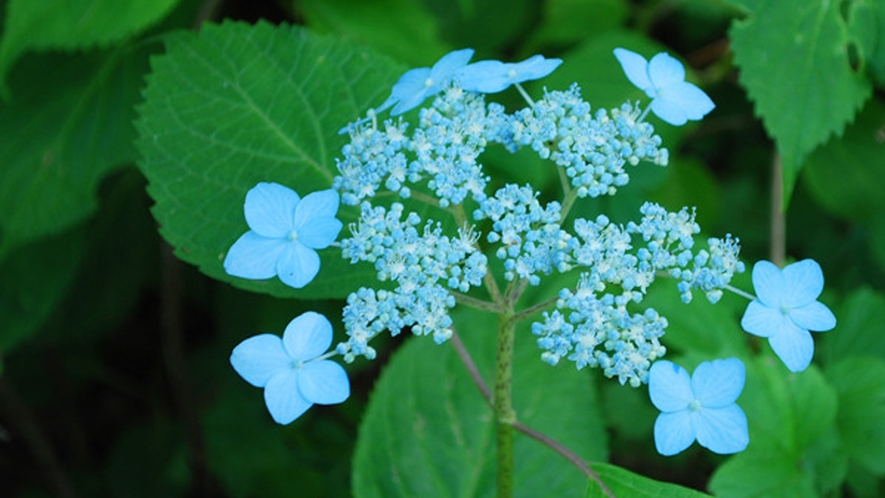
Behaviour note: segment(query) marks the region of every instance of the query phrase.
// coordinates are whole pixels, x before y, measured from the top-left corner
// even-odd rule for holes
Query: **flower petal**
[[[736,358],[718,360],[703,362],[693,372],[691,380],[691,386],[695,396],[704,408],[717,408],[733,404],[739,396],[744,386],[746,375],[745,367],[742,361]]]
[[[339,196],[337,192],[330,189],[310,193],[303,198],[301,202],[294,211],[294,228],[299,231],[299,236],[301,235],[300,228],[305,224],[312,220],[319,218],[326,218],[330,217],[334,218],[337,214],[339,206]]]
[[[648,74],[652,85],[659,91],[685,81],[685,70],[683,64],[678,60],[663,51],[652,57],[648,64]]]
[[[769,338],[769,343],[776,354],[784,363],[791,372],[799,372],[805,370],[810,363],[813,356],[814,348],[814,343],[809,331],[793,326],[785,329]]]
[[[786,266],[783,271],[786,286],[784,298],[784,303],[791,307],[797,307],[806,305],[816,300],[823,290],[824,284],[823,274],[821,268],[817,262],[811,259],[806,259]]]
[[[760,260],[754,266],[752,274],[753,285],[758,299],[765,305],[772,308],[779,309],[783,303],[787,291],[785,278],[782,271],[775,265],[768,261]]]
[[[237,277],[251,279],[264,279],[271,278],[277,275],[277,262],[289,244],[285,239],[271,238],[264,237],[252,231],[248,231],[239,238],[230,248],[225,258],[223,265],[228,274]]]
[[[392,88],[391,98],[396,98],[396,104],[391,111],[392,116],[400,115],[412,109],[421,103],[427,97],[427,86],[426,84],[430,77],[430,68],[419,68],[406,71]]]
[[[765,306],[758,299],[750,302],[741,320],[741,327],[747,332],[762,337],[770,337],[777,334],[785,327],[791,326],[792,322],[779,311],[781,310]]]
[[[326,317],[316,312],[308,311],[291,320],[284,332],[282,341],[285,349],[291,357],[297,360],[306,361],[318,357],[327,351],[333,340],[332,325]]]
[[[282,425],[288,424],[298,418],[314,404],[303,397],[298,388],[299,378],[302,374],[301,369],[286,371],[271,378],[264,390],[265,403],[274,421]]]
[[[272,334],[262,334],[247,339],[243,341],[233,349],[230,359],[231,364],[235,371],[246,381],[256,387],[264,387],[271,377],[290,368],[293,360],[285,351],[280,337]]]
[[[732,404],[719,408],[704,408],[695,413],[696,436],[699,444],[718,454],[730,454],[742,451],[749,445],[748,423],[745,413],[737,404]]]
[[[294,288],[302,288],[313,280],[320,268],[320,260],[318,254],[312,249],[296,241],[287,243],[286,248],[281,254],[277,262],[277,274],[282,282]]]
[[[715,108],[715,104],[713,102],[705,92],[693,84],[685,82],[681,82],[661,89],[657,99],[664,99],[670,104],[678,108],[687,120],[699,120]]]
[[[637,53],[621,48],[616,48],[613,53],[621,65],[628,79],[633,85],[647,93],[648,96],[654,98],[654,87],[648,73],[648,62],[644,57]]]
[[[344,402],[349,397],[350,391],[349,379],[343,367],[334,361],[323,360],[314,362],[305,363],[302,368],[298,386],[304,398],[314,403],[326,405]]]
[[[457,78],[461,87],[465,90],[483,93],[496,93],[502,91],[513,83],[508,76],[508,65],[500,61],[494,60],[486,60],[470,64],[464,67],[458,74]]]
[[[664,121],[672,125],[677,126],[683,125],[687,122],[688,118],[682,107],[677,103],[659,96],[652,101],[650,105],[651,111],[658,117]]]
[[[696,437],[695,430],[692,425],[690,411],[687,409],[681,411],[669,413],[662,413],[657,417],[654,427],[654,436],[656,449],[661,455],[670,456],[677,454],[689,447],[694,441]]]
[[[822,332],[833,329],[836,325],[836,318],[829,308],[822,303],[815,301],[807,305],[792,309],[789,316],[792,320],[799,328]]]
[[[663,412],[673,412],[685,409],[695,397],[691,389],[691,382],[687,370],[671,362],[665,360],[661,360],[654,363],[649,370],[649,395],[654,406]]]
[[[468,48],[450,52],[437,61],[431,69],[430,76],[436,91],[439,91],[455,74],[457,70],[468,64],[474,53],[474,50]]]
[[[343,226],[342,222],[336,218],[332,217],[327,217],[323,218],[315,218],[305,223],[298,231],[298,240],[307,247],[313,249],[324,249],[328,247],[335,241]]]
[[[295,191],[277,183],[260,183],[248,191],[244,206],[245,217],[249,227],[258,234],[270,238],[284,238],[293,228],[293,214],[301,199]]]

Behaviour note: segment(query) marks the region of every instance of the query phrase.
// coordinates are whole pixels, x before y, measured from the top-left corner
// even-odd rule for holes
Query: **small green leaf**
[[[22,53],[31,50],[78,50],[108,45],[134,35],[160,20],[177,4],[178,0],[145,0],[121,2],[114,0],[83,0],[58,2],[50,0],[8,0],[3,23],[3,37],[0,43],[0,87],[4,86],[7,72]]]
[[[833,364],[844,358],[860,355],[877,356],[885,361],[885,341],[881,340],[882,325],[885,321],[885,295],[868,288],[862,288],[852,292],[837,310],[838,323],[835,329],[824,334],[819,335],[820,353],[819,357],[824,364],[829,365]]]
[[[669,483],[660,482],[631,472],[611,464],[597,463],[592,465],[592,468],[606,485],[614,496],[619,497],[642,498],[695,498],[710,497],[707,494],[688,488]],[[591,480],[588,484],[587,498],[605,498],[609,496],[596,482]]]
[[[396,353],[377,382],[361,426],[354,459],[354,495],[359,498],[380,497],[493,496],[495,483],[495,425],[492,411],[469,376],[451,344],[437,345],[428,337],[413,337]],[[579,372],[566,363],[553,368],[540,360],[540,352],[527,330],[518,330],[513,368],[514,409],[521,422],[557,440],[587,460],[605,460],[607,456],[605,432],[594,387],[586,372]],[[576,496],[586,485],[584,476],[552,450],[518,432],[515,436],[515,488],[518,496]],[[496,324],[495,316],[461,309],[454,318],[460,334],[486,382],[490,382],[494,371]]]
[[[852,69],[848,56],[847,46],[849,42],[846,25],[840,14],[840,2],[809,2],[805,0],[778,0],[758,3],[749,18],[735,22],[730,31],[736,64],[740,69],[740,81],[745,86],[766,129],[775,142],[783,161],[784,205],[788,202],[800,169],[809,153],[835,134],[839,135],[871,94],[872,86],[866,78]]]
[[[849,456],[864,468],[878,476],[885,475],[885,400],[885,359],[859,356],[846,358],[827,369],[826,374],[836,389],[839,397],[839,410],[837,421],[842,441]]]
[[[361,281],[373,279],[375,273],[371,265],[354,266],[342,259],[337,248],[321,251],[322,264],[318,278],[303,290],[290,289],[275,278],[264,282],[236,279],[226,274],[222,265],[226,251],[248,229],[242,212],[246,192],[259,182],[278,182],[303,194],[330,187],[335,171],[335,159],[347,139],[337,131],[385,99],[402,70],[389,60],[350,43],[313,35],[297,27],[227,23],[203,26],[199,33],[177,33],[167,38],[167,53],[152,60],[153,71],[145,91],[146,102],[139,108],[138,147],[144,157],[139,164],[149,181],[148,191],[157,202],[152,212],[161,225],[161,232],[180,258],[197,266],[207,275],[253,291],[285,297],[343,297]],[[345,223],[356,220],[357,209],[343,207],[338,215]]]
[[[138,89],[147,68],[147,51],[124,47],[108,53],[73,56],[35,56],[24,59],[9,81],[16,95],[9,103],[0,103],[0,155],[3,159],[3,167],[0,171],[0,259],[15,246],[60,232],[90,216],[98,206],[95,191],[98,184],[108,172],[135,159],[132,143],[135,133],[131,123],[134,117],[133,107],[140,98]]]

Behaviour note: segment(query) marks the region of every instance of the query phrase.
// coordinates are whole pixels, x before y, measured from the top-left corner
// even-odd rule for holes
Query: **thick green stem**
[[[494,393],[494,409],[496,421],[497,461],[497,498],[509,498],[513,497],[514,463],[514,454],[513,447],[515,415],[512,405],[511,394],[512,362],[513,356],[515,323],[509,313],[499,315],[496,362],[496,369]]]

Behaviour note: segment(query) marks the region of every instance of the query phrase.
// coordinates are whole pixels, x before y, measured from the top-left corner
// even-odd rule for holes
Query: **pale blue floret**
[[[391,115],[396,116],[404,113],[420,105],[425,99],[438,93],[451,82],[458,70],[465,66],[473,55],[473,49],[464,49],[451,52],[444,56],[431,68],[420,68],[412,69],[403,74],[392,89],[391,94],[385,102],[375,109],[375,113],[379,113],[392,106]]]
[[[711,99],[697,86],[685,81],[685,69],[679,61],[664,52],[658,53],[649,61],[637,53],[621,48],[615,48],[614,53],[630,82],[652,99],[650,106],[652,112],[667,123],[677,126],[683,125],[689,120],[700,120],[716,106]]]
[[[757,298],[749,304],[741,320],[743,330],[755,335],[768,338],[771,346],[790,371],[799,372],[807,368],[813,356],[814,343],[809,331],[823,332],[833,329],[836,325],[836,318],[827,306],[816,300],[824,288],[824,280],[822,271],[816,260],[806,259],[787,266],[782,270],[769,261],[759,261],[753,266],[752,279]]]
[[[746,375],[744,364],[739,359],[730,358],[700,363],[691,377],[684,368],[665,360],[655,362],[649,372],[649,395],[654,406],[662,412],[656,420],[654,428],[655,444],[658,452],[665,456],[675,455],[686,449],[696,440],[702,446],[716,453],[730,454],[742,451],[749,445],[748,421],[745,414],[736,401],[743,389]]]
[[[341,403],[349,397],[350,387],[346,372],[339,364],[325,359],[323,355],[331,344],[333,335],[331,323],[323,316],[314,312],[307,312],[293,319],[286,328],[282,337],[271,334],[263,334],[246,339],[233,349],[230,359],[231,365],[240,376],[255,387],[263,388],[266,405],[274,421],[280,424],[289,424],[303,414],[314,404],[324,405]]]
[[[535,55],[526,60],[518,63],[505,63],[495,60],[481,61],[464,66],[458,72],[456,80],[464,90],[482,93],[496,93],[504,90],[512,85],[542,78],[550,74],[562,63],[562,59],[547,59],[540,55]]]
[[[302,288],[315,278],[320,268],[320,260],[316,250],[328,247],[335,241],[343,225],[336,217],[339,201],[338,194],[332,190],[316,191],[302,198],[293,190],[275,183],[259,183],[247,193],[244,208],[246,221],[250,229],[235,242],[229,250],[224,261],[225,272],[233,276],[250,279],[266,279],[278,276],[283,283],[295,288]]]

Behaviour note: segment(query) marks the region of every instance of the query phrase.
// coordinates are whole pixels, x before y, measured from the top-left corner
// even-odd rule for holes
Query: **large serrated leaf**
[[[415,337],[397,352],[377,383],[361,426],[354,461],[354,495],[359,498],[380,497],[495,496],[495,427],[493,413],[467,374],[450,344],[436,345],[429,338]],[[556,439],[587,460],[605,460],[607,455],[605,432],[593,384],[588,376],[567,364],[551,367],[543,363],[531,334],[517,334],[513,384],[514,408],[520,421]],[[517,432],[515,436],[515,496],[550,496],[573,497],[583,496],[587,481],[580,472],[551,450]],[[456,325],[463,324],[460,334],[487,383],[494,372],[495,341],[495,318],[467,310],[455,316]]]
[[[872,86],[862,73],[857,73],[852,69],[848,54],[849,39],[846,24],[839,12],[840,2],[809,2],[805,0],[769,0],[758,2],[749,18],[736,22],[730,31],[736,63],[740,69],[740,81],[747,89],[768,133],[773,138],[783,159],[785,204],[789,198],[799,171],[807,155],[834,134],[839,134],[871,94]]]
[[[29,50],[75,50],[107,45],[133,35],[160,20],[177,4],[178,0],[145,0],[120,2],[116,0],[70,0],[61,2],[50,0],[8,0],[3,23],[3,37],[0,43],[0,82],[4,82],[7,71],[22,53]]]
[[[11,84],[16,96],[8,103],[0,103],[0,158],[4,159],[0,173],[0,259],[16,246],[57,233],[87,218],[97,207],[95,191],[99,182],[110,170],[134,160],[135,154],[132,144],[135,134],[131,123],[134,117],[133,107],[139,99],[138,86],[147,68],[147,52],[124,47],[111,52],[77,56],[38,56],[25,58],[12,76]]]
[[[341,259],[339,249],[321,251],[322,265],[318,278],[302,291],[289,288],[276,279],[257,281],[235,279],[225,273],[222,264],[226,251],[247,228],[243,213],[245,193],[259,182],[279,182],[303,194],[331,187],[336,156],[347,139],[336,132],[371,107],[381,103],[401,71],[393,62],[356,45],[328,37],[316,36],[296,27],[226,23],[204,26],[199,33],[177,33],[167,38],[167,53],[152,60],[153,71],[145,91],[146,103],[139,108],[137,145],[143,156],[140,166],[149,180],[148,190],[157,203],[152,212],[161,225],[161,232],[180,258],[197,266],[206,274],[249,290],[287,297],[343,297],[360,282],[375,276],[371,266],[355,267]],[[356,220],[357,210],[343,207],[338,216],[346,222]]]

